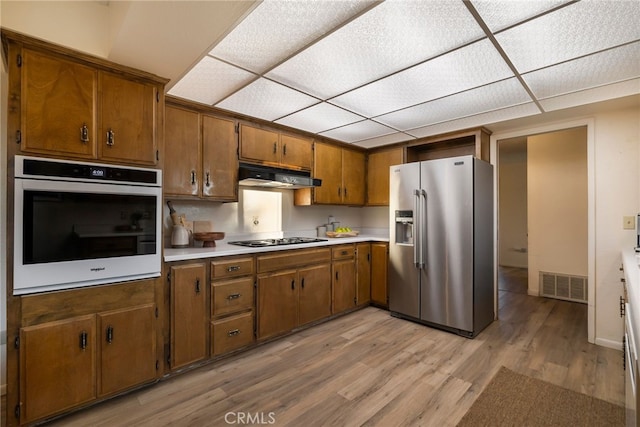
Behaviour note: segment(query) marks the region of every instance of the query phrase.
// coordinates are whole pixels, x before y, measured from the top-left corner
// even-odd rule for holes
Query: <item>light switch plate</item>
[[[624,216],[623,219],[623,229],[628,229],[632,230],[635,229],[635,217],[633,216]]]

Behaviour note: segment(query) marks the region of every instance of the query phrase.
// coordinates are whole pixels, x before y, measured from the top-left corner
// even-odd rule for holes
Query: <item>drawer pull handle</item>
[[[236,336],[240,334],[240,330],[238,329],[233,329],[235,330],[231,330],[227,333],[229,337],[231,337]]]
[[[84,143],[88,143],[89,141],[89,131],[87,126],[86,123],[80,128],[80,141]]]
[[[87,332],[83,330],[80,334],[79,337],[79,346],[81,350],[86,350],[88,343],[88,334]]]
[[[200,285],[200,281],[198,277],[195,282],[195,293],[198,294],[200,293],[201,289]]]
[[[230,300],[232,300],[237,299],[241,297],[241,294],[239,293],[235,293],[237,294],[232,294],[228,295],[227,299]]]
[[[110,146],[110,147],[114,146],[115,142],[115,132],[111,129],[109,129],[106,134],[106,145]]]
[[[240,270],[240,266],[230,266],[228,267],[227,268],[227,272],[233,272],[238,271]]]
[[[341,255],[346,255],[344,256],[348,255],[348,251],[347,250],[343,250],[342,252],[341,250]]]

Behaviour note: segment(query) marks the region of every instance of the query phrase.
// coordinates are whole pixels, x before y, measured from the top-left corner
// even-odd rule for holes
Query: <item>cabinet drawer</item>
[[[254,340],[253,315],[253,310],[242,314],[218,320],[212,322],[211,351],[213,356],[219,355],[245,346],[251,344]]]
[[[245,257],[230,259],[225,258],[211,262],[211,279],[218,279],[253,274],[254,272],[254,266],[253,257]]]
[[[230,280],[222,282],[212,283],[212,316],[217,316],[247,309],[254,308],[254,286],[253,277]]]
[[[355,249],[353,245],[344,245],[342,246],[333,247],[332,250],[332,259],[336,260],[337,259],[341,259],[352,258],[354,257]]]
[[[329,248],[320,248],[318,249],[304,249],[281,252],[274,254],[261,255],[257,257],[257,267],[258,273],[262,273],[275,271],[307,265],[322,263],[329,261],[331,256]]]

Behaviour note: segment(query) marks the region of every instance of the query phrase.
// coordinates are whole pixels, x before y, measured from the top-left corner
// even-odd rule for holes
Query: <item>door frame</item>
[[[498,141],[511,138],[531,136],[538,134],[549,133],[577,127],[587,127],[587,201],[588,259],[588,320],[588,343],[595,343],[595,270],[596,266],[595,253],[595,149],[594,127],[595,119],[589,118],[576,120],[550,123],[536,126],[519,128],[512,130],[500,131],[490,136],[490,162],[494,167],[494,243],[494,258],[495,262],[494,275],[494,308],[497,320],[498,314],[498,225],[499,213],[498,208],[499,204],[498,181],[498,152],[497,147]]]

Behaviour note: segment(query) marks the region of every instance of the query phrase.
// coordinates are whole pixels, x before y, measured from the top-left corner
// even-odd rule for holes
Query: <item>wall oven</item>
[[[161,272],[162,188],[161,170],[21,156],[15,156],[14,251],[14,295],[65,289],[159,276]]]

